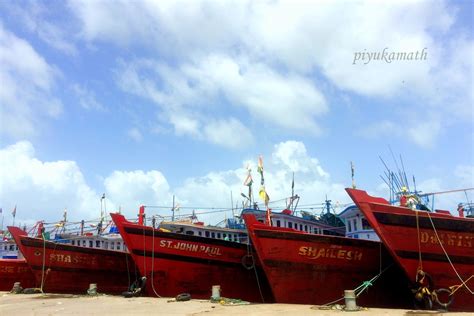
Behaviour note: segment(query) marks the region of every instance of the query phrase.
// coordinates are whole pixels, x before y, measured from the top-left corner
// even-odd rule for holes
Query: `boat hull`
[[[367,291],[361,294],[357,299],[357,304],[363,306],[392,307],[410,307],[408,284],[402,273],[396,266],[381,243],[377,242],[341,237],[310,234],[289,229],[268,226],[256,222],[252,214],[244,214],[249,233],[272,289],[276,302],[281,303],[314,304],[321,305],[338,302],[344,304],[343,300],[337,301],[344,296],[344,290],[354,289],[364,282],[371,279],[386,269]]]
[[[135,280],[135,268],[130,254],[124,252],[75,246],[56,243],[26,236],[23,231],[15,227],[9,227],[10,232],[14,238],[33,273],[38,287],[43,284],[43,292],[85,294],[91,283],[97,283],[97,292],[102,293],[118,294],[127,290],[131,282]]]
[[[0,291],[9,291],[12,289],[15,282],[20,282],[21,288],[30,288],[35,287],[35,278],[31,270],[24,259],[0,259]]]
[[[386,200],[369,196],[365,191],[350,189],[346,189],[352,198],[391,253],[393,257],[403,269],[410,281],[415,285],[417,272],[419,268],[428,274],[432,281],[432,290],[443,288],[447,289],[452,286],[458,285],[462,282],[456,273],[465,281],[474,274],[474,219],[459,218],[444,214],[415,211],[404,207],[392,206]],[[474,295],[470,293],[466,287],[460,287],[453,295],[453,303],[449,306],[449,310],[474,311]],[[467,286],[474,291],[474,277],[467,282]],[[444,297],[445,302],[450,298]]]
[[[182,293],[189,293],[193,298],[210,299],[213,285],[220,285],[222,297],[236,298],[253,302],[271,302],[272,298],[263,271],[251,268],[251,262],[246,262],[247,255],[251,250],[247,245],[229,241],[165,232],[128,222],[121,214],[110,214],[119,230],[141,274],[147,277],[147,283],[146,287],[148,295],[157,296],[173,297]]]

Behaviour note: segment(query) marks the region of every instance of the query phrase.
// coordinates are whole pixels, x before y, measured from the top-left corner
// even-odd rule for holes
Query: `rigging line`
[[[152,288],[155,295],[159,298],[161,298],[161,297],[156,291],[154,285],[154,261],[155,243],[155,236],[154,238],[155,228],[153,227],[151,227],[152,231],[152,254],[151,273],[151,278]],[[153,220],[154,222],[154,217]]]
[[[465,281],[462,279],[458,272],[455,268],[441,241],[439,237],[436,229],[429,213],[428,211],[427,214],[429,218],[436,236],[439,244],[441,247],[446,257],[457,276],[462,283],[461,286],[463,286],[472,294],[474,294],[474,291],[469,288],[467,284],[467,280],[468,282],[472,277],[472,276],[468,279]]]
[[[232,210],[232,208],[226,207],[204,207],[186,206],[181,206],[177,207],[175,206],[176,209],[206,209],[217,210],[215,209],[222,210]],[[163,206],[149,205],[145,205],[146,208],[151,208],[166,209],[168,210],[173,207],[171,206]]]
[[[46,245],[46,240],[44,234],[45,233],[42,233],[43,239],[43,254],[42,271],[41,284],[40,289],[41,293],[45,293],[43,292],[44,278],[45,263],[46,257],[45,253]]]

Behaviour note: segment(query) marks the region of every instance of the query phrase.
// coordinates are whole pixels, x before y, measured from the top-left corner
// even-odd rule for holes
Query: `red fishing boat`
[[[448,211],[439,211],[417,210],[406,207],[391,205],[386,199],[369,196],[365,191],[353,189],[346,190],[375,230],[392,255],[405,272],[409,279],[413,283],[415,299],[429,307],[436,302],[443,307],[447,307],[451,310],[474,311],[474,218],[469,218],[454,216]]]
[[[193,298],[210,299],[212,286],[220,285],[223,297],[236,298],[254,302],[272,302],[270,291],[263,272],[255,266],[251,256],[252,250],[247,243],[242,242],[242,237],[247,238],[243,231],[232,229],[219,228],[200,225],[183,225],[180,233],[175,233],[135,223],[129,222],[121,214],[110,214],[119,230],[141,274],[147,278],[146,290],[150,296],[162,296],[173,297],[182,293],[189,293]]]
[[[271,286],[276,302],[281,303],[314,304],[321,305],[337,302],[343,295],[344,291],[358,288],[359,293],[363,287],[369,286],[369,282],[373,285],[358,297],[358,304],[366,306],[391,307],[407,307],[408,287],[402,273],[395,265],[387,252],[380,242],[342,237],[307,233],[283,227],[274,227],[258,222],[253,214],[243,214],[253,245]]]
[[[21,288],[30,288],[35,287],[35,278],[31,270],[24,259],[0,259],[0,291],[9,291],[12,289],[15,282],[20,282]]]
[[[122,251],[91,248],[58,243],[35,237],[28,237],[26,232],[16,227],[7,227],[20,249],[35,277],[37,286],[42,288],[44,292],[71,293],[85,293],[91,283],[97,283],[97,292],[108,293],[123,293],[136,278],[135,273],[136,269],[130,255],[126,252]]]

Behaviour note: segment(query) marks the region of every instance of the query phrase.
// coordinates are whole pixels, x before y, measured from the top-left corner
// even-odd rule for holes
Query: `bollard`
[[[211,299],[214,300],[219,300],[220,298],[220,285],[213,285],[212,288],[212,294]]]
[[[93,295],[97,295],[97,284],[93,283],[92,282],[89,286],[89,289],[87,290],[87,294],[93,296]]]
[[[11,289],[10,293],[18,294],[22,292],[23,288],[21,286],[20,282],[14,282],[13,288]]]
[[[345,307],[345,311],[357,311],[358,309],[356,302],[356,298],[355,291],[353,290],[346,290],[344,291]]]

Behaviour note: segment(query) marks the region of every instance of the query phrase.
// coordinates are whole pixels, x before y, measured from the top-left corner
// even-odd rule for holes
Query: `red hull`
[[[126,221],[122,215],[116,214],[110,214],[119,230],[141,274],[147,277],[146,289],[149,296],[155,296],[153,287],[159,296],[172,297],[182,293],[190,293],[193,298],[210,299],[212,285],[221,285],[221,296],[232,298],[237,298],[253,302],[272,301],[268,284],[261,269],[246,269],[241,262],[250,249],[247,245],[228,241],[159,231],[159,230]],[[260,285],[262,296],[259,290]]]
[[[390,251],[392,255],[403,269],[411,282],[415,283],[416,274],[420,265],[418,248],[420,243],[422,269],[431,276],[434,289],[445,288],[461,284],[461,282],[438,241],[438,236],[461,279],[466,280],[474,274],[474,219],[461,218],[439,213],[429,213],[422,211],[416,212],[405,207],[392,206],[384,199],[369,196],[364,190],[346,189],[349,194]],[[474,311],[474,296],[463,286],[454,293],[454,302],[448,309],[455,310]],[[474,277],[466,285],[474,291]]]
[[[101,249],[97,249],[61,244],[56,243],[37,238],[28,237],[25,232],[16,227],[8,227],[9,230],[19,247],[35,277],[38,288],[43,278],[43,291],[61,293],[86,293],[90,283],[97,283],[97,292],[102,293],[119,294],[128,289],[130,283],[135,280],[135,267],[131,257],[128,253]],[[43,257],[45,262],[43,272]]]
[[[15,282],[20,282],[21,287],[26,288],[30,288],[35,287],[35,278],[31,270],[24,259],[0,259],[0,291],[9,291],[12,289]]]
[[[370,280],[380,272],[382,262],[382,269],[389,267],[366,293],[361,294],[357,300],[358,304],[364,306],[391,307],[409,307],[410,303],[407,282],[382,245],[378,242],[341,237],[310,234],[290,229],[269,226],[258,223],[252,214],[243,214],[249,233],[272,289],[276,302],[281,303],[315,304],[322,305],[332,302],[342,297],[345,290],[355,289],[365,281]]]

